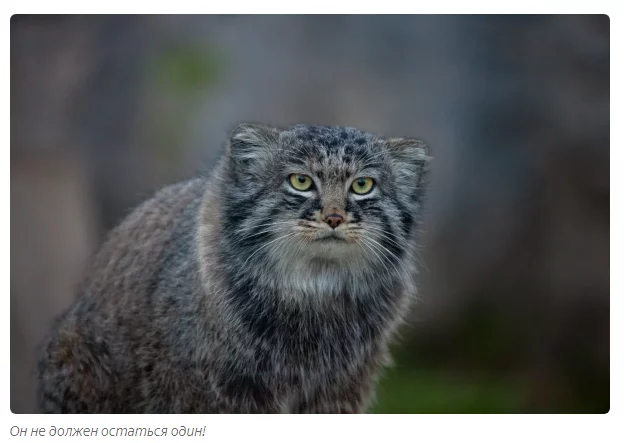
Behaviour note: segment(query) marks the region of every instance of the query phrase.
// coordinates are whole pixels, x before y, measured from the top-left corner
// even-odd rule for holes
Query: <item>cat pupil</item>
[[[358,180],[358,183],[357,183],[359,187],[364,187],[366,183],[367,182],[363,179]]]
[[[306,180],[306,178],[302,176],[299,176],[298,179],[299,182],[303,184]]]

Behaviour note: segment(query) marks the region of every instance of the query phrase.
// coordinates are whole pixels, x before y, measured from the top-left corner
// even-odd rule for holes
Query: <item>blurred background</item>
[[[159,187],[209,171],[223,151],[230,129],[239,121],[256,121],[281,126],[300,122],[352,126],[382,135],[420,137],[428,143],[435,159],[422,239],[421,299],[394,350],[396,363],[383,375],[373,413],[529,413],[608,412],[609,400],[609,16],[540,16],[12,16],[11,30],[11,410],[16,413],[36,412],[34,371],[35,349],[56,316],[70,305],[81,273],[108,230]]]

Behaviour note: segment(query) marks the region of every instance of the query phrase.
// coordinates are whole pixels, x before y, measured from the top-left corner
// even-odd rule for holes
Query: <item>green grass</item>
[[[408,367],[398,365],[395,367],[387,369],[377,389],[377,400],[371,412],[376,413],[520,413],[527,412],[525,391],[510,380],[491,380],[475,377],[462,377],[428,369],[412,369]]]
[[[193,94],[202,89],[211,86],[222,76],[225,62],[224,57],[212,50],[187,45],[169,49],[162,54],[157,60],[153,70],[158,74],[158,79],[163,87],[181,94]]]
[[[188,43],[171,46],[158,53],[152,58],[147,72],[149,88],[157,93],[146,95],[154,98],[148,109],[149,131],[146,145],[152,150],[164,171],[175,169],[174,165],[183,158],[179,149],[185,146],[185,139],[188,135],[188,124],[204,94],[216,88],[219,82],[224,78],[227,66],[227,58],[215,48],[195,45]]]

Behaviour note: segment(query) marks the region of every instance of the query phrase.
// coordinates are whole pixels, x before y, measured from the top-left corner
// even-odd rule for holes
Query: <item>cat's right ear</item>
[[[405,188],[411,190],[410,196],[412,200],[419,199],[422,193],[422,189],[427,183],[431,159],[427,145],[421,140],[401,138],[394,138],[385,141],[386,147],[390,152],[395,173],[400,183],[411,183],[415,186]]]
[[[398,138],[394,138],[386,140],[386,147],[389,151],[395,163],[395,168],[398,174],[402,176],[407,180],[411,180],[415,177],[421,177],[428,172],[429,166],[431,159],[429,155],[429,149],[423,141],[414,139]]]
[[[254,176],[260,175],[271,162],[276,150],[279,137],[279,131],[278,129],[262,125],[247,123],[240,123],[233,131],[231,135],[227,154],[229,158],[233,174],[240,177],[245,175]]]

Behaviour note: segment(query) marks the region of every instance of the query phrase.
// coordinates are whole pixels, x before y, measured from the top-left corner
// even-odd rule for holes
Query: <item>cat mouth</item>
[[[314,241],[326,243],[337,242],[346,242],[346,239],[335,236],[328,236],[321,238]]]
[[[343,235],[333,231],[330,232],[322,236],[315,239],[315,242],[319,242],[326,243],[336,242],[340,243],[342,242],[346,242],[347,240]]]

